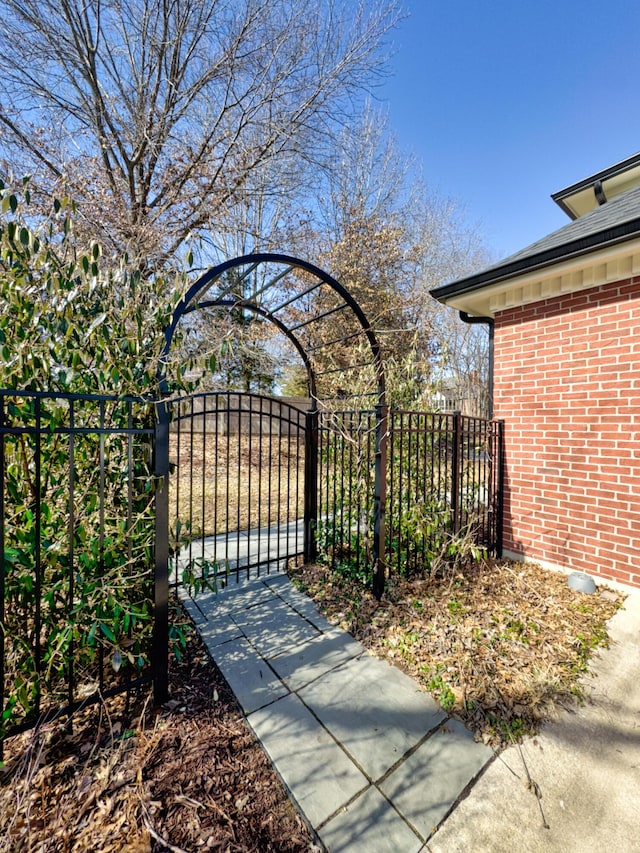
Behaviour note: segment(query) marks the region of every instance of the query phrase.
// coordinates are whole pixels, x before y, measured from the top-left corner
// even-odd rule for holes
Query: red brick
[[[640,530],[640,428],[636,428],[640,414],[640,277],[501,312],[496,317],[495,411],[505,422],[509,484],[508,515],[505,521],[505,547],[570,567],[583,567],[610,579],[640,584],[640,544],[636,530]]]

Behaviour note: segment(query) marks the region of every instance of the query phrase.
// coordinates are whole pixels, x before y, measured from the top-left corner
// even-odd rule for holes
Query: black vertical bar
[[[414,463],[416,460],[416,433],[415,424],[416,418],[414,412],[409,412],[408,417],[409,425],[407,443],[407,506],[414,506],[417,500],[416,475],[416,466]],[[412,569],[415,559],[415,548],[413,537],[407,537],[407,565],[408,569]]]
[[[218,482],[219,470],[219,429],[220,425],[219,402],[219,394],[215,394],[215,413],[214,436],[214,465],[213,488],[214,501],[213,516],[213,530],[212,532],[216,542],[218,534],[218,500],[219,486]],[[216,562],[218,557],[216,546]],[[225,573],[228,567],[225,564]]]
[[[194,513],[193,508],[194,497],[193,482],[194,452],[194,428],[195,406],[195,398],[191,397],[189,402],[189,475],[188,496],[189,500],[188,515],[189,520],[188,525],[189,538],[188,551],[188,560],[190,568],[193,570]]]
[[[274,526],[276,535],[276,554],[278,558],[280,551],[280,534],[282,491],[282,482],[281,478],[282,466],[282,444],[281,421],[277,420],[277,430],[274,435],[274,399],[269,399],[268,404],[269,408],[268,431],[270,445],[273,449],[271,455],[276,468],[271,477],[275,479],[275,505],[273,509],[274,517],[270,512],[270,521],[267,533],[267,554],[271,555],[271,543]],[[275,524],[272,523],[275,515]]]
[[[132,532],[133,518],[134,474],[133,429],[133,420],[132,401],[126,402],[127,412],[127,469],[128,473],[127,480],[127,554],[129,565],[129,574],[132,574],[133,540]]]
[[[304,486],[304,559],[305,563],[313,562],[317,557],[317,541],[316,536],[318,509],[318,456],[319,434],[319,414],[314,402],[312,401],[310,410],[305,413],[305,453]]]
[[[291,452],[292,424],[292,413],[287,403],[286,410],[287,440],[287,470],[286,485],[287,491],[286,514],[286,540],[286,552],[285,556],[289,558],[291,549],[290,542],[290,526],[292,518],[291,506],[292,492],[292,456]],[[280,409],[281,417],[283,414],[283,404],[280,402]],[[280,564],[278,561],[275,568],[280,569]]]
[[[423,500],[423,512],[429,507],[433,505],[432,495],[433,491],[433,483],[428,481],[432,474],[428,465],[429,456],[432,450],[433,420],[433,415],[424,413],[420,417],[420,431],[422,443],[422,450],[423,458],[421,475],[422,479],[421,496]],[[425,560],[427,548],[426,539],[426,534],[423,526],[421,535],[419,561],[421,565],[425,565]]]
[[[480,489],[477,482],[477,437],[480,423],[476,417],[472,419],[468,419],[467,458],[467,473],[468,493],[473,496],[473,502],[470,509],[470,517],[474,522],[476,529],[481,516],[480,495]]]
[[[436,443],[437,439],[436,424],[436,416],[432,414],[431,419],[430,454],[431,493],[430,505],[432,509],[439,507],[440,497],[440,486],[441,468],[439,464],[436,464]],[[431,540],[428,545],[431,550]],[[441,421],[438,415],[438,424]],[[436,480],[436,471],[437,473],[437,483]]]
[[[325,500],[326,490],[324,487],[328,474],[328,458],[326,448],[325,417],[318,412],[316,406],[315,401],[311,401],[317,413],[317,421],[318,460],[317,467],[318,474],[317,493],[317,505],[319,513],[327,518],[327,506],[325,506]],[[326,546],[326,524],[322,527],[323,542],[323,546]],[[314,536],[316,540],[316,549],[318,544],[317,533],[318,529],[317,524]]]
[[[355,497],[356,505],[357,543],[356,554],[356,562],[359,571],[362,566],[363,556],[362,539],[368,537],[367,522],[367,511],[366,490],[357,484]],[[369,473],[367,466],[367,456],[365,443],[368,439],[367,430],[363,428],[362,415],[355,414],[354,438],[357,448],[357,452],[361,470],[361,478],[368,483]],[[366,550],[364,557],[366,561]]]
[[[239,568],[239,563],[241,531],[241,500],[242,490],[241,485],[242,469],[241,460],[242,454],[241,449],[243,438],[243,397],[239,392],[235,397],[237,408],[237,453],[236,476],[236,515],[235,519],[236,541],[236,555]],[[250,560],[247,555],[247,578],[249,578],[250,572]]]
[[[270,551],[271,543],[272,507],[272,493],[273,471],[273,437],[271,429],[272,407],[272,400],[268,401],[269,410],[268,415],[269,429],[267,433],[268,451],[268,474],[267,497],[267,523],[266,527],[267,547],[267,551]]]
[[[300,552],[299,524],[301,505],[301,486],[304,490],[304,468],[301,469],[301,451],[305,452],[306,441],[305,437],[306,431],[306,415],[296,407],[295,462],[295,546],[296,557]],[[304,526],[304,504],[302,505],[303,515],[303,537],[302,546],[304,554],[304,543],[305,539]],[[316,451],[316,465],[317,463],[317,449]]]
[[[426,416],[424,413],[416,414],[416,427],[419,452],[416,475],[417,483],[417,498],[421,506],[420,513],[424,512],[426,492],[426,459],[427,455],[426,450],[427,443],[426,438]],[[419,568],[423,561],[422,555],[424,551],[424,527],[422,526],[420,538],[416,543],[415,548],[415,562],[416,568]]]
[[[406,506],[407,502],[406,494],[408,493],[405,484],[407,473],[406,469],[405,456],[406,421],[404,412],[399,412],[399,463],[398,492],[400,507]],[[409,532],[407,528],[405,539],[402,538],[402,525],[400,525],[399,549],[404,558],[405,565],[407,564],[408,554],[408,542]],[[398,568],[401,569],[402,561],[402,555],[399,559]]]
[[[459,478],[459,495],[458,499],[459,509],[459,514],[458,529],[460,530],[466,527],[467,520],[465,512],[465,499],[468,494],[468,478],[469,474],[468,467],[465,463],[468,449],[469,425],[469,417],[462,414],[460,416],[460,431],[459,464],[460,471]]]
[[[443,416],[445,439],[441,447],[441,458],[444,452],[444,466],[445,476],[441,483],[441,487],[444,491],[442,498],[443,503],[446,507],[447,514],[446,516],[449,526],[453,528],[454,519],[452,511],[453,504],[451,495],[452,473],[451,475],[454,442],[453,415],[447,414]],[[449,451],[451,447],[451,454]]]
[[[400,532],[400,515],[398,509],[398,497],[396,493],[396,487],[395,474],[396,468],[395,464],[396,448],[397,426],[397,413],[391,409],[389,416],[389,421],[388,476],[389,526],[388,536],[392,541],[395,535],[396,547],[396,571],[400,573],[400,544],[398,540]]]
[[[497,500],[496,534],[495,541],[495,553],[497,558],[502,558],[503,554],[503,536],[504,514],[504,483],[505,479],[504,470],[504,420],[500,420],[496,422],[497,430],[497,445],[498,467]]]
[[[460,411],[455,411],[453,415],[452,457],[451,466],[451,481],[450,485],[451,499],[452,525],[453,533],[456,534],[459,530],[459,499],[460,465],[461,423],[461,415]]]
[[[41,401],[40,397],[34,397],[35,411],[35,438],[34,481],[35,523],[35,660],[38,683],[35,712],[39,714],[40,706],[41,644],[41,600],[42,594],[41,509],[42,493],[41,470]]]
[[[387,467],[386,476],[388,509],[387,513],[388,519],[386,534],[387,540],[385,545],[385,549],[387,553],[389,552],[394,536],[397,525],[396,512],[395,485],[395,464],[394,460],[395,448],[395,413],[390,409],[388,421],[389,437]],[[394,553],[395,567],[397,571],[397,549]],[[391,567],[388,559],[389,571],[391,571]]]
[[[152,655],[152,668],[154,688],[154,700],[157,705],[166,701],[168,697],[169,633],[168,608],[169,511],[168,497],[169,483],[169,415],[168,404],[160,403],[157,408],[154,441],[154,474],[156,482],[155,494],[154,591],[154,613]]]
[[[374,455],[375,469],[374,504],[373,583],[374,596],[379,600],[384,592],[385,584],[385,525],[386,491],[387,450],[388,438],[388,406],[379,404],[375,408],[375,442]]]
[[[286,509],[285,534],[285,557],[289,558],[291,550],[290,536],[291,532],[290,526],[292,519],[291,505],[292,497],[292,456],[291,452],[292,440],[292,414],[288,404],[285,404],[286,412],[286,420],[287,436],[286,440],[287,448],[287,452],[286,456],[287,460],[286,485],[287,492]],[[283,404],[280,403],[281,424],[283,423],[282,418],[283,414]],[[276,565],[276,569],[280,569],[280,561]]]
[[[367,482],[367,473],[364,468],[360,451],[359,432],[354,424],[354,412],[349,412],[348,419],[348,434],[350,438],[349,445],[351,449],[348,471],[347,498],[346,504],[347,508],[347,528],[348,558],[352,559],[353,501],[354,489],[359,489],[360,481]],[[356,559],[359,565],[360,541],[360,528],[357,524],[355,540],[355,553]]]
[[[345,418],[345,412],[340,412],[340,463],[339,472],[340,480],[337,492],[337,500],[339,501],[340,533],[339,546],[343,551],[345,544],[345,529],[344,511],[345,497],[345,457],[347,442],[345,436],[346,429]]]
[[[175,514],[174,521],[176,533],[175,552],[173,559],[174,570],[173,585],[176,592],[180,581],[179,574],[179,562],[181,554],[180,541],[182,537],[181,523],[182,524],[180,507],[181,491],[181,482],[183,471],[182,458],[182,435],[181,431],[182,423],[182,405],[180,402],[172,404],[178,407],[178,415],[174,427],[174,443],[176,458],[176,464],[173,481],[170,487],[174,496],[171,501],[171,506],[175,505]],[[153,444],[154,459],[156,450],[156,440],[154,433]]]
[[[106,426],[105,409],[105,401],[100,399],[99,406],[99,551],[98,574],[101,579],[104,575],[104,553],[105,531],[105,505],[106,483],[105,460],[105,431]],[[104,692],[104,647],[102,642],[99,646],[99,678],[100,690]]]
[[[369,562],[364,568],[370,570],[375,561],[374,557],[375,541],[375,526],[376,510],[375,506],[376,484],[375,468],[376,470],[377,422],[376,410],[363,413],[366,454],[366,464],[365,469],[367,473],[366,489],[368,517],[373,523],[371,533],[371,545],[366,556]],[[384,485],[386,491],[386,478]]]
[[[278,450],[277,459],[277,491],[278,495],[277,506],[276,547],[276,557],[278,564],[281,557],[281,539],[282,517],[283,491],[283,480],[282,476],[283,468],[283,450],[286,440],[283,434],[282,406],[278,403],[278,410],[279,414],[276,420],[277,426],[277,446]],[[274,421],[273,409],[274,401],[271,401],[271,407],[270,430],[272,430]]]
[[[262,494],[264,478],[263,463],[263,433],[264,411],[264,398],[259,396],[258,418],[259,422],[258,441],[258,470],[257,474],[258,478],[257,515],[257,552],[261,554],[261,538],[262,516]],[[270,477],[270,472],[267,472],[267,476]]]
[[[248,441],[247,464],[248,468],[247,475],[247,529],[251,530],[253,525],[252,522],[252,506],[253,502],[252,491],[252,448],[253,440],[252,440],[254,425],[254,397],[249,397],[249,410]],[[257,421],[259,431],[263,427],[259,415]]]
[[[75,576],[74,565],[75,503],[75,406],[73,398],[69,402],[69,486],[68,509],[68,556],[69,566],[68,615],[74,610],[74,580]],[[72,635],[70,639],[68,670],[68,702],[70,706],[73,702],[74,688],[74,663],[75,643]]]
[[[201,534],[200,549],[201,572],[204,580],[205,568],[205,539],[209,532],[206,526],[206,512],[207,508],[206,504],[207,464],[207,423],[209,408],[209,395],[205,394],[202,398],[202,428],[199,437],[199,441],[202,461],[201,466],[201,482],[200,486],[202,491],[201,506],[202,528]]]
[[[482,448],[481,468],[483,483],[483,491],[485,498],[484,543],[490,553],[494,553],[493,518],[493,487],[491,475],[491,461],[494,451],[494,423],[485,420]]]
[[[413,486],[413,500],[415,504],[419,506],[423,490],[421,478],[422,443],[421,426],[422,416],[415,412],[411,414],[413,439],[414,443],[414,461],[412,474]],[[415,571],[417,567],[419,548],[419,542],[414,538],[412,545],[412,567]]]
[[[337,485],[338,473],[339,433],[336,427],[333,431],[332,441],[334,450],[332,458],[332,482],[333,486],[332,493],[332,540],[331,544],[332,548],[332,569],[336,568],[336,552],[337,530],[338,520],[337,516],[338,512],[337,508],[338,500]],[[336,415],[336,421],[339,416],[340,415]]]
[[[224,394],[225,404],[225,416],[223,436],[224,440],[225,474],[225,486],[224,493],[225,497],[224,522],[225,527],[224,542],[225,562],[229,564],[229,538],[231,523],[229,498],[231,481],[230,476],[231,456],[230,452],[231,430],[231,397],[229,391]],[[236,582],[238,581],[239,573],[238,561],[236,559]]]

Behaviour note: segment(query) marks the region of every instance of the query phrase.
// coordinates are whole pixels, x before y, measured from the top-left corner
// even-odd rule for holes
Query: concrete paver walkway
[[[253,579],[236,584],[233,580],[220,594],[206,593],[184,602],[210,652],[234,692],[251,725],[295,801],[322,844],[332,853],[595,853],[612,848],[618,853],[640,853],[640,594],[634,591],[608,625],[612,648],[598,651],[590,675],[584,681],[587,703],[563,712],[536,737],[504,750],[497,758],[458,722],[450,718],[403,672],[373,657],[347,633],[328,624],[311,600],[297,591],[283,573]],[[261,532],[261,542],[239,536],[232,555],[226,537],[204,542],[207,559],[220,560],[223,546],[231,569],[260,561],[263,550],[270,557],[272,570],[283,563],[287,549],[298,548],[299,530],[296,524]]]
[[[471,734],[458,722],[449,718],[415,682],[395,667],[373,657],[347,633],[329,624],[319,613],[313,602],[296,590],[284,574],[272,574],[228,586],[221,594],[208,593],[183,601],[203,639],[241,705],[251,725],[297,805],[326,848],[334,853],[417,853],[429,849],[424,844],[467,787],[494,756],[488,747],[475,743]]]

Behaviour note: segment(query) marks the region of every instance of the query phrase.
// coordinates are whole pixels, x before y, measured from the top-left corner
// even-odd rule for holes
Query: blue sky
[[[469,222],[478,223],[490,250],[497,260],[520,249],[570,221],[549,197],[553,192],[640,151],[640,4],[635,0],[510,0],[446,0],[404,0],[403,7],[409,14],[393,34],[393,73],[377,93],[389,113],[389,125],[403,150],[414,154],[421,163],[426,181],[433,189],[457,199],[465,208]]]

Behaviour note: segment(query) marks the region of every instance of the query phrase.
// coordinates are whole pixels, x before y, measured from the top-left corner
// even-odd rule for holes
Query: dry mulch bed
[[[132,698],[128,708],[123,696],[75,715],[71,732],[60,723],[9,740],[5,746],[5,767],[0,773],[0,851],[95,851],[135,853],[200,850],[299,853],[317,850],[310,832],[289,801],[267,758],[253,737],[229,689],[192,630],[182,662],[172,661],[170,704],[154,711],[147,693]],[[499,746],[535,731],[556,706],[581,700],[580,677],[587,669],[591,652],[607,641],[606,624],[624,598],[607,589],[589,597],[569,590],[565,577],[536,566],[496,562],[469,566],[444,578],[393,579],[380,603],[350,574],[332,574],[321,564],[290,570],[295,582],[314,598],[330,621],[347,629],[372,651],[406,670],[484,741]]]
[[[59,724],[50,724],[36,736],[30,732],[5,743],[5,768],[0,773],[0,850],[43,853],[69,851],[100,851],[104,853],[146,853],[150,851],[199,851],[305,853],[316,849],[308,829],[286,795],[280,781],[246,723],[235,699],[195,633],[191,630],[182,662],[172,661],[170,684],[172,698],[166,707],[154,710],[148,693],[131,700],[128,710],[124,696],[111,699],[100,708],[92,707],[74,716],[72,733]]]
[[[293,582],[314,598],[328,620],[345,628],[374,654],[404,669],[438,700],[442,707],[456,715],[484,742],[500,746],[535,732],[556,707],[580,701],[582,694],[579,679],[586,672],[593,649],[607,644],[606,623],[621,605],[624,596],[602,587],[592,596],[569,589],[566,576],[531,564],[494,561],[470,564],[441,578],[392,579],[380,603],[353,575],[330,572],[326,566],[312,565],[292,570]]]

